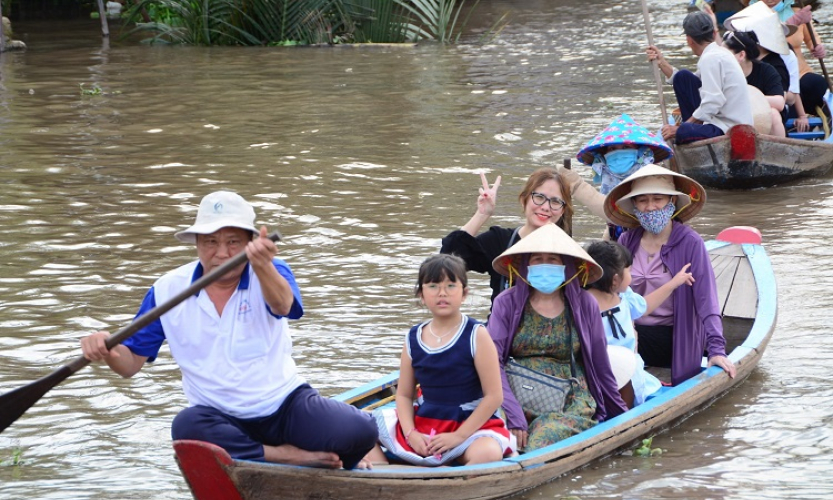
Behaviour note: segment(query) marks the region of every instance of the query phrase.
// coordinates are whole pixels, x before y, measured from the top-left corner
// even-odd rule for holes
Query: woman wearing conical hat
[[[609,219],[630,229],[618,241],[633,253],[632,290],[644,296],[671,280],[675,272],[687,264],[694,278],[693,286],[678,287],[670,297],[651,313],[636,320],[639,353],[647,366],[671,368],[671,384],[678,384],[700,372],[703,353],[708,352],[708,365],[720,366],[733,378],[736,371],[734,365],[726,356],[720,308],[718,304],[715,277],[705,245],[699,234],[684,223],[701,211],[706,201],[706,192],[700,184],[685,176],[656,165],[648,165],[626,179],[607,195],[604,207]]]
[[[584,250],[555,224],[547,224],[534,231],[494,259],[493,268],[515,284],[496,297],[487,327],[498,350],[504,394],[503,408],[507,418],[507,426],[518,439],[518,446],[529,451],[558,442],[628,410],[621,397],[608,355],[604,329],[596,300],[580,285],[597,280],[603,271]],[[560,378],[577,378],[563,411],[537,415],[524,412],[509,385],[504,368],[510,357],[526,367]]]
[[[594,182],[600,184],[599,190],[584,182],[576,172],[570,169],[560,168],[559,172],[569,184],[572,196],[586,207],[593,213],[606,220],[603,208],[604,196],[625,178],[635,172],[644,165],[658,163],[672,156],[672,150],[660,137],[652,133],[636,122],[628,114],[622,114],[591,140],[577,153],[576,158],[581,162],[591,167],[595,174]],[[622,233],[622,228],[610,223],[605,238],[615,240]]]
[[[763,2],[778,15],[780,20],[786,24],[797,26],[797,31],[793,34],[788,34],[787,39],[798,61],[800,82],[800,94],[803,107],[807,114],[816,114],[823,117],[822,108],[825,107],[823,97],[828,88],[826,78],[812,69],[802,53],[802,44],[809,50],[812,56],[817,59],[823,59],[826,55],[826,50],[817,31],[811,26],[813,21],[810,4],[800,7],[792,0],[763,0]],[[800,124],[807,118],[799,116],[795,123]],[[757,0],[751,0],[750,5],[757,3]]]

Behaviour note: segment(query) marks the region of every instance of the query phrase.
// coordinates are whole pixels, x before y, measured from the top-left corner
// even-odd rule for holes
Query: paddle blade
[[[27,385],[7,393],[0,396],[0,434],[21,416],[31,407],[47,392],[71,375],[74,371],[68,366],[64,366],[49,375]]]

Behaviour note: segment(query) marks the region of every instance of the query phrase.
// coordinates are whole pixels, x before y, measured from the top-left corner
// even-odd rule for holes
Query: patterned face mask
[[[654,234],[658,234],[670,223],[675,211],[675,206],[672,200],[664,207],[660,209],[644,212],[635,209],[634,214],[644,229]]]

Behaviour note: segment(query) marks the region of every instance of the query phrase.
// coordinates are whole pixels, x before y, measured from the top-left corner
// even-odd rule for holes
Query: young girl
[[[686,264],[672,279],[661,287],[644,297],[634,292],[630,287],[632,279],[630,271],[633,261],[631,252],[619,243],[608,241],[596,241],[587,247],[587,253],[605,270],[602,278],[588,285],[587,289],[596,299],[600,308],[608,344],[624,346],[633,351],[636,359],[636,370],[631,381],[633,392],[633,406],[638,405],[661,387],[660,380],[644,370],[644,363],[637,351],[637,337],[633,324],[633,320],[650,313],[666,300],[676,288],[684,284],[692,285],[694,279],[688,269],[691,264]]]
[[[415,465],[434,466],[455,462],[465,465],[496,461],[513,452],[510,442],[510,435],[497,411],[503,400],[500,371],[496,349],[485,327],[461,313],[460,306],[468,294],[465,262],[455,255],[439,254],[429,258],[420,266],[415,295],[432,314],[431,319],[411,328],[401,354],[399,383],[396,395],[396,410],[384,409],[373,412],[379,428],[380,441],[390,455]],[[373,464],[387,461],[379,446],[367,456]],[[417,398],[417,383],[421,389]]]

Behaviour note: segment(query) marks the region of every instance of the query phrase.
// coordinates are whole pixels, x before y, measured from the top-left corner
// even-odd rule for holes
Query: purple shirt
[[[684,285],[677,288],[673,293],[674,305],[672,371],[672,382],[675,386],[700,372],[703,351],[707,351],[709,358],[720,355],[725,356],[725,340],[723,336],[721,313],[718,303],[715,276],[705,244],[699,234],[688,226],[677,221],[673,221],[672,231],[668,242],[660,248],[660,257],[664,265],[672,272],[677,273],[686,263],[691,263],[690,271],[695,279],[693,286]],[[633,253],[637,252],[644,232],[644,228],[638,227],[622,234],[618,240]],[[631,268],[636,280],[635,268]]]
[[[616,381],[611,368],[607,352],[607,344],[598,304],[593,296],[581,289],[576,278],[565,287],[565,297],[571,308],[575,327],[579,334],[582,358],[589,389],[597,404],[594,419],[600,422],[626,412],[627,408],[618,391]],[[504,367],[510,356],[512,343],[519,326],[529,295],[529,286],[522,280],[517,280],[513,287],[499,294],[495,299],[487,328],[497,348],[500,363],[504,400],[502,406],[506,415],[509,429],[528,430],[528,425],[521,407],[509,386]],[[572,258],[562,255],[566,268],[566,276],[573,276],[577,270]],[[526,275],[526,266],[522,266],[521,273]]]
[[[635,292],[644,297],[662,286],[673,278],[673,273],[667,269],[660,258],[652,257],[650,261],[648,252],[640,245],[633,255],[633,264],[631,272],[633,280],[631,286]],[[636,324],[647,325],[658,325],[673,326],[673,293],[649,315],[645,315],[635,321]]]

